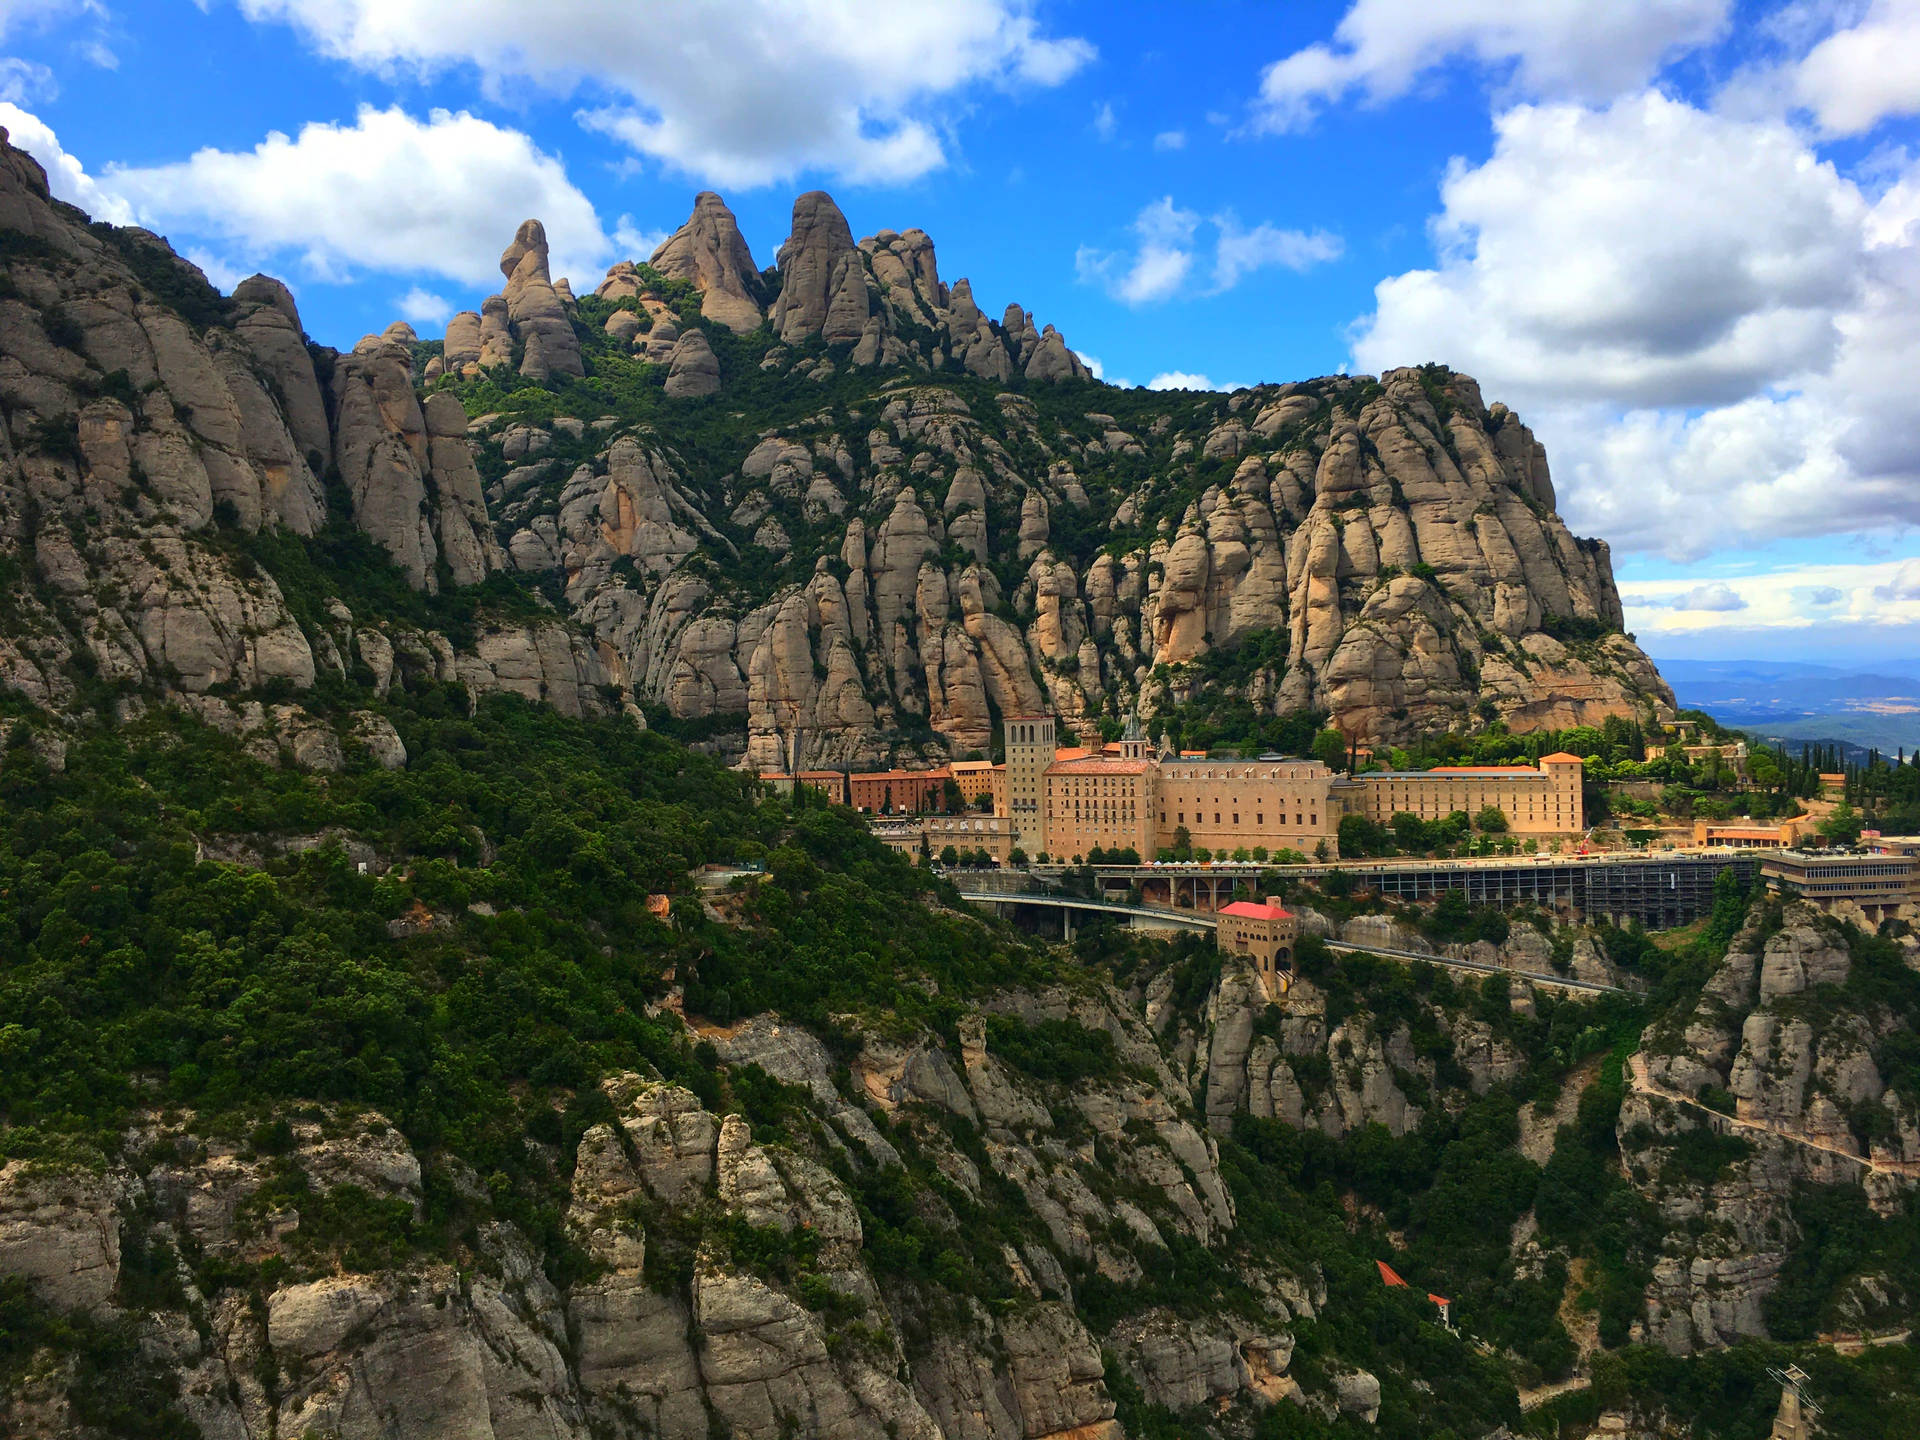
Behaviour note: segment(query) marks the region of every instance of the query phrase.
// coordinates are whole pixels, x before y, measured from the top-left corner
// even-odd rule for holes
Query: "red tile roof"
[[[1585,764],[1584,758],[1563,751],[1548,755],[1542,757],[1542,763],[1574,763]]]
[[[1143,774],[1150,768],[1145,760],[1130,760],[1111,755],[1087,755],[1083,754],[1057,759],[1046,771],[1046,775],[1108,775]]]
[[[1276,920],[1290,918],[1290,912],[1279,906],[1263,903],[1241,901],[1225,906],[1217,913],[1244,918],[1256,918],[1266,920]]]

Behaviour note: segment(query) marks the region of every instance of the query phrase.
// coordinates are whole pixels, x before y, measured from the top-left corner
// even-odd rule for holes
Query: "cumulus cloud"
[[[646,259],[669,238],[669,232],[658,228],[648,229],[640,227],[631,215],[621,214],[616,223],[613,240],[616,253],[621,257]]]
[[[453,312],[454,307],[445,297],[414,285],[395,302],[401,317],[418,327],[443,325]]]
[[[1179,371],[1168,371],[1155,375],[1148,383],[1146,389],[1157,391],[1188,390],[1227,393],[1247,387],[1237,382],[1226,382],[1216,383],[1203,373]]]
[[[1748,609],[1748,602],[1722,581],[1709,584],[1695,587],[1686,594],[1675,608],[1687,610],[1721,612]]]
[[[947,0],[939,6],[901,6],[885,0],[836,0],[799,10],[785,0],[654,0],[638,24],[632,6],[607,0],[466,0],[452,24],[446,6],[433,0],[239,0],[251,19],[291,23],[319,52],[375,73],[427,74],[470,65],[491,90],[526,82],[556,93],[616,97],[582,110],[580,121],[671,167],[723,186],[767,185],[810,170],[875,184],[910,180],[945,165],[945,114],[975,88],[991,85],[1016,90],[1058,85],[1095,57],[1085,39],[1046,36],[1025,0]]]
[[[1920,559],[1911,559],[1901,563],[1898,569],[1884,585],[1875,587],[1874,595],[1881,600],[1905,602],[1920,601]]]
[[[1214,268],[1213,284],[1216,291],[1231,289],[1248,273],[1270,265],[1300,271],[1339,259],[1344,252],[1344,241],[1338,236],[1319,228],[1311,232],[1280,228],[1264,222],[1250,229],[1242,229],[1230,212],[1215,218],[1219,231]]]
[[[1082,245],[1076,255],[1076,269],[1082,282],[1099,284],[1127,304],[1138,305],[1168,299],[1180,290],[1194,268],[1202,219],[1197,212],[1183,209],[1169,195],[1145,207],[1131,224],[1139,242],[1133,252],[1115,252]],[[1282,229],[1264,222],[1248,230],[1229,211],[1208,221],[1214,232],[1213,279],[1208,293],[1216,294],[1231,288],[1252,271],[1274,264],[1299,271],[1339,256],[1344,248],[1340,238],[1324,231],[1306,232]]]
[[[1454,0],[1439,6],[1428,0],[1356,0],[1337,26],[1332,43],[1315,43],[1265,68],[1250,125],[1257,132],[1277,133],[1305,128],[1322,109],[1356,94],[1376,104],[1405,94],[1425,75],[1448,62],[1463,59],[1508,76],[1522,95],[1600,102],[1647,83],[1672,57],[1715,39],[1725,28],[1731,0],[1511,0]]]
[[[1522,105],[1497,117],[1494,152],[1484,164],[1451,166],[1432,227],[1439,264],[1381,281],[1374,311],[1355,329],[1355,362],[1364,370],[1437,359],[1478,377],[1486,394],[1522,409],[1554,456],[1563,507],[1577,527],[1604,534],[1618,547],[1693,558],[1723,544],[1920,523],[1920,409],[1912,404],[1910,379],[1920,361],[1920,166],[1901,158],[1877,197],[1834,170],[1784,121],[1724,116],[1649,91],[1600,108]]]
[[[1187,134],[1182,130],[1176,129],[1157,133],[1153,141],[1153,147],[1156,151],[1165,152],[1183,150],[1187,143]]]
[[[1534,393],[1603,397],[1620,403],[1699,405],[1735,400],[1778,378],[1829,364],[1840,342],[1837,313],[1854,299],[1868,207],[1856,187],[1809,153],[1802,139],[1783,123],[1728,120],[1651,91],[1600,109],[1519,106],[1497,117],[1494,154],[1479,167],[1454,160],[1441,189],[1442,211],[1432,225],[1440,266],[1389,278],[1377,288],[1378,310],[1355,347],[1363,366],[1387,354],[1434,358],[1443,344],[1480,378],[1525,374]]]
[[[1108,376],[1102,362],[1096,357],[1085,352],[1075,351],[1076,356],[1087,366],[1092,378],[1120,388],[1132,388],[1133,384],[1131,380],[1117,376]]]
[[[1197,212],[1179,208],[1169,195],[1146,206],[1131,225],[1140,242],[1131,256],[1081,246],[1076,255],[1076,268],[1081,281],[1101,284],[1127,304],[1137,305],[1165,299],[1179,290],[1194,264],[1191,244],[1201,220]]]
[[[1912,626],[1920,622],[1920,559],[1864,563],[1840,562],[1789,566],[1689,587],[1673,580],[1621,580],[1620,590],[1629,625],[1645,643],[1654,637],[1726,630],[1739,632],[1798,631],[1839,626],[1869,630]]]
[[[1886,117],[1920,114],[1920,4],[1912,0],[1876,0],[1860,24],[1837,31],[1818,44],[1794,67],[1793,86],[1796,99],[1810,109],[1823,130],[1830,135],[1854,135],[1870,130]]]
[[[0,101],[0,124],[9,130],[11,144],[33,156],[47,172],[50,191],[57,197],[83,209],[95,218],[122,224],[133,223],[132,207],[89,175],[80,161],[65,151],[54,132],[36,116],[9,101]]]
[[[1103,102],[1095,109],[1092,127],[1097,137],[1103,141],[1110,141],[1117,132],[1117,117],[1111,102]]]
[[[398,273],[431,272],[475,289],[499,286],[498,257],[519,217],[541,218],[554,248],[554,274],[590,274],[609,254],[609,242],[590,202],[568,179],[560,160],[540,150],[528,136],[464,113],[435,110],[423,121],[397,108],[361,108],[354,125],[311,123],[293,137],[274,132],[250,151],[203,149],[184,161],[152,167],[107,167],[100,182],[154,229],[176,227],[206,239],[251,267],[292,260],[315,279],[340,280],[363,268]]]

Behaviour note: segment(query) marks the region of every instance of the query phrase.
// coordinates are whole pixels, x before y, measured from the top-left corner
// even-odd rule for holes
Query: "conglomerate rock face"
[[[584,302],[550,274],[545,228],[525,221],[501,257],[506,287],[429,344],[398,323],[343,354],[308,344],[286,287],[257,275],[223,298],[156,236],[94,224],[50,198],[36,162],[9,147],[0,166],[0,220],[17,234],[0,309],[0,388],[9,441],[0,459],[0,529],[23,622],[0,630],[0,679],[44,703],[71,704],[86,673],[171,694],[287,682],[297,691],[354,662],[308,600],[291,603],[268,568],[241,561],[223,535],[357,525],[422,592],[461,592],[499,575],[561,604],[548,618],[496,623],[435,673],[592,709],[604,688],[710,729],[745,764],[865,765],[987,749],[999,716],[1049,708],[1087,735],[1100,717],[1153,713],[1192,694],[1212,657],[1256,642],[1262,661],[1232,682],[1260,711],[1321,710],[1353,738],[1380,742],[1498,720],[1524,730],[1664,711],[1672,696],[1621,625],[1606,545],[1572,537],[1557,516],[1544,453],[1522,423],[1463,376],[1433,368],[1260,387],[1226,396],[1128,394],[1093,385],[1064,339],[1016,305],[989,322],[965,280],[946,283],[924,231],[884,229],[859,243],[829,195],[801,195],[774,280],[761,275],[724,202],[708,193],[649,265],[622,260]],[[648,395],[643,419],[622,418],[572,385],[610,354]],[[510,370],[558,391],[558,407],[481,412],[473,386]],[[775,424],[737,392],[784,397]]]
[[[1130,1245],[1218,1241],[1235,1223],[1213,1146],[1187,1120],[1191,1097],[1117,993],[1084,989],[1002,995],[995,1009],[1028,1024],[1067,1020],[1113,1036],[1127,1078],[1074,1086],[1066,1111],[991,1049],[982,1012],[962,1016],[956,1048],[932,1034],[866,1033],[849,1073],[809,1031],[764,1015],[713,1037],[721,1061],[791,1086],[817,1116],[814,1142],[761,1140],[743,1116],[710,1112],[693,1092],[653,1076],[614,1073],[599,1085],[608,1117],[579,1136],[562,1226],[576,1252],[568,1280],[516,1224],[493,1220],[476,1229],[471,1267],[419,1256],[402,1267],[330,1262],[303,1237],[301,1212],[352,1186],[364,1203],[424,1217],[430,1187],[480,1194],[481,1179],[443,1156],[434,1175],[382,1115],[306,1107],[275,1155],[203,1131],[191,1114],[152,1115],[128,1138],[127,1161],[100,1172],[15,1163],[0,1168],[0,1271],[64,1310],[111,1314],[128,1245],[269,1266],[274,1278],[248,1302],[231,1290],[203,1296],[194,1285],[140,1319],[144,1360],[171,1377],[180,1407],[208,1436],[522,1434],[704,1440],[717,1424],[744,1438],[802,1434],[925,1440],[1122,1440],[1100,1346],[1075,1312],[1069,1269],[1089,1266],[1124,1284],[1142,1278]],[[975,1299],[935,1322],[914,1292],[882,1286],[847,1179],[901,1162],[890,1136],[936,1153],[960,1203],[989,1206],[1003,1183],[1018,1188],[1046,1235],[1003,1250],[1015,1297],[990,1309]],[[1298,1399],[1289,1326],[1325,1300],[1319,1276],[1257,1266],[1257,1303],[1202,1321],[1152,1309],[1117,1329],[1109,1344],[1151,1402],[1171,1406]],[[1120,1158],[1120,1173],[1102,1178],[1069,1160],[1086,1132]],[[803,1278],[756,1263],[741,1236],[805,1256]]]
[[[1648,1338],[1679,1354],[1767,1335],[1765,1304],[1800,1234],[1792,1204],[1801,1186],[1861,1185],[1872,1207],[1885,1216],[1902,1212],[1920,1175],[1920,1117],[1889,1082],[1877,1057],[1899,1026],[1882,1004],[1847,988],[1854,965],[1842,926],[1803,901],[1755,909],[1691,1010],[1654,1025],[1641,1040],[1644,1082],[1629,1092],[1618,1123],[1623,1155],[1667,1224],[1666,1250],[1655,1266],[1647,1326]],[[1701,1132],[1738,1139],[1746,1148],[1711,1180],[1670,1178],[1669,1157]],[[1873,1329],[1887,1298],[1865,1286],[1846,1301],[1858,1329]]]

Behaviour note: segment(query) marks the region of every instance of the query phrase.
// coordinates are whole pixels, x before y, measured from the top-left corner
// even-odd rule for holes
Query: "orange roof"
[[[1502,765],[1470,766],[1460,765],[1458,766],[1437,766],[1428,771],[1415,773],[1442,774],[1533,774],[1537,773],[1534,767],[1522,765]]]
[[[994,768],[991,761],[955,761],[950,763],[950,768],[955,775],[988,771]]]
[[[1290,918],[1290,912],[1277,905],[1242,901],[1224,906],[1218,913],[1237,917],[1276,920]]]
[[[1383,1282],[1390,1287],[1404,1287],[1407,1283],[1388,1265],[1382,1261],[1376,1261]]]
[[[1058,747],[1055,752],[1054,761],[1058,762],[1079,759],[1089,756],[1092,753],[1083,747]]]
[[[1144,774],[1149,767],[1145,760],[1130,760],[1110,755],[1090,755],[1082,752],[1077,755],[1059,758],[1047,769],[1046,775],[1131,774]]]
[[[1585,761],[1583,757],[1577,756],[1563,751],[1541,757],[1541,763],[1576,763],[1584,765]]]

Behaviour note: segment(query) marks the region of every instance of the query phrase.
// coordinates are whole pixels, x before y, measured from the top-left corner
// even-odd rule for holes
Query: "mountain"
[[[1681,706],[1707,711],[1724,725],[1745,730],[1794,750],[1807,741],[1839,744],[1850,759],[1863,759],[1870,748],[1890,754],[1920,749],[1920,662],[1891,659],[1867,672],[1811,664],[1755,661],[1669,661],[1662,666],[1663,675],[1673,684]]]
[[[1044,706],[1091,731],[1135,709],[1163,732],[1227,697],[1259,720],[1327,713],[1357,738],[1664,714],[1673,697],[1620,625],[1605,546],[1566,533],[1539,448],[1515,416],[1439,367],[1210,395],[1114,391],[1018,307],[989,322],[916,230],[855,242],[827,196],[802,196],[776,267],[761,271],[715,195],[660,250],[577,297],[528,220],[501,255],[502,289],[428,341],[399,324],[343,353],[309,343],[286,287],[255,276],[224,296],[153,234],[99,224],[49,197],[37,163],[0,143],[0,1433],[33,1437],[662,1440],[809,1435],[965,1440],[1762,1435],[1777,1398],[1768,1367],[1805,1366],[1834,1434],[1904,1436],[1920,1425],[1920,1376],[1910,1344],[1839,1355],[1821,1334],[1899,1332],[1913,1311],[1920,952],[1899,926],[1877,935],[1726,883],[1702,927],[1669,937],[1442,902],[1421,910],[1262,876],[1298,921],[1297,981],[1275,1002],[1243,957],[1096,925],[1057,947],[989,919],[808,791],[769,795],[753,765],[912,757],[989,746],[995,716]]]
[[[761,273],[720,197],[709,194],[647,264],[617,264],[590,296],[550,276],[544,228],[526,221],[501,257],[504,289],[424,343],[402,323],[342,354],[306,344],[286,287],[256,276],[224,298],[154,235],[97,224],[48,197],[38,165],[9,148],[0,167],[0,216],[12,235],[4,344],[13,435],[5,473],[10,595],[22,621],[0,636],[0,678],[45,704],[85,704],[100,686],[161,693],[207,710],[213,692],[275,686],[294,696],[368,665],[384,687],[427,676],[550,698],[566,711],[627,704],[758,765],[855,764],[988,749],[997,716],[1049,708],[1090,735],[1102,720],[1175,714],[1221,656],[1254,656],[1232,687],[1267,712],[1320,711],[1355,739],[1379,741],[1500,721],[1525,730],[1665,713],[1672,694],[1627,635],[1604,542],[1575,539],[1557,517],[1544,453],[1523,424],[1464,377],[1433,367],[1208,395],[1123,392],[1095,384],[1062,338],[1015,306],[991,323],[963,281],[944,283],[925,233],[883,231],[857,244],[828,195],[802,195],[775,270]],[[371,541],[418,594],[368,612],[291,574],[298,539],[343,552]]]

